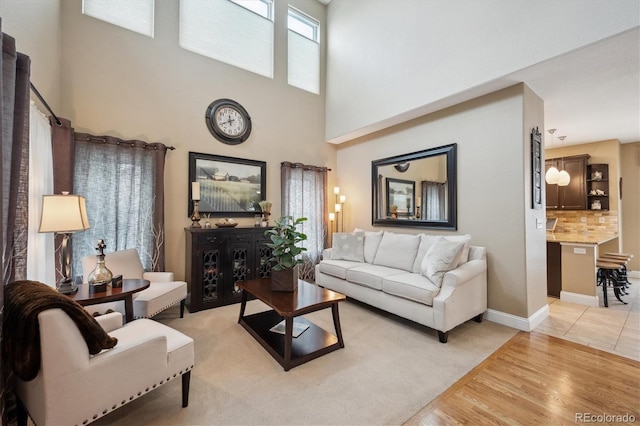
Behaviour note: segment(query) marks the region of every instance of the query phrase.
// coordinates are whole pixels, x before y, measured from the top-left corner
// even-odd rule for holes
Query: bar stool
[[[624,288],[629,288],[630,283],[628,280],[627,269],[626,264],[633,258],[633,254],[621,253],[605,253],[599,257],[610,259],[614,259],[619,260],[625,262],[621,268],[621,273],[623,280],[625,284]]]
[[[615,298],[624,304],[628,304],[620,298],[621,288],[624,288],[624,284],[621,280],[621,276],[620,271],[621,265],[619,261],[617,262],[610,259],[598,258],[596,261],[596,267],[598,267],[597,276],[597,285],[602,285],[604,306],[608,308],[608,288],[609,284],[613,287]]]

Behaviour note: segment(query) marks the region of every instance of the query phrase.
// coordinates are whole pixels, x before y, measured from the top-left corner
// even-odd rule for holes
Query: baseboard
[[[546,303],[545,305],[528,318],[521,317],[503,312],[490,309],[487,310],[486,319],[506,326],[529,332],[539,325],[549,314],[549,307]]]
[[[639,278],[640,280],[640,271],[639,271],[633,270],[635,271],[628,271],[628,276],[632,278]]]
[[[598,296],[591,296],[564,291],[561,291],[560,298],[561,301],[566,302],[584,305],[594,307],[599,307],[599,300]]]

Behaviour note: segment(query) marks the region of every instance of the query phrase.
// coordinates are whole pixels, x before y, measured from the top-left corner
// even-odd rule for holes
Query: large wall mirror
[[[372,225],[420,227],[457,230],[456,191],[456,154],[457,144],[453,144],[421,151],[372,161]]]

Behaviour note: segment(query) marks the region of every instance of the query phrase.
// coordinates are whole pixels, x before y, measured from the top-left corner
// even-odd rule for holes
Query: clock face
[[[207,109],[205,118],[208,127],[213,136],[222,142],[228,144],[238,144],[247,140],[251,132],[251,119],[246,110],[238,102],[228,99],[220,99],[211,103]]]
[[[215,118],[217,125],[221,132],[222,132],[230,137],[239,137],[247,130],[242,113],[230,106],[222,106],[217,109],[215,113]]]

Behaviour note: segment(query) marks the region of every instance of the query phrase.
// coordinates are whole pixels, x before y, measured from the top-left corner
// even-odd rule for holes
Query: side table
[[[85,283],[78,285],[78,289],[76,293],[68,294],[69,297],[83,306],[87,306],[97,304],[115,301],[124,301],[125,307],[125,322],[133,321],[133,294],[149,287],[151,283],[147,280],[141,279],[123,279],[122,287],[114,288],[108,284],[106,290],[101,292],[91,292],[89,284]]]

